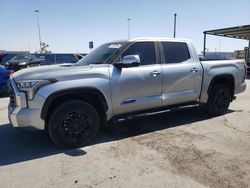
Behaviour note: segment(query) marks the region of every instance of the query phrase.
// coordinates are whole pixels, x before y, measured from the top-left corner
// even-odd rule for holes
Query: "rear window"
[[[165,59],[165,63],[180,63],[185,61],[191,58],[190,57],[190,56],[188,48],[186,44],[187,43],[181,42],[162,42],[163,51]]]
[[[6,65],[4,64],[11,59],[18,54],[8,54],[3,56],[0,58],[0,62],[2,65]]]

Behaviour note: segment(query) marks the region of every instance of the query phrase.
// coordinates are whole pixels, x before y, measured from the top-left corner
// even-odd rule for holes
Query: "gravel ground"
[[[0,187],[24,187],[28,188],[41,187],[115,187],[216,187],[220,188],[227,187],[250,187],[250,87],[247,91],[239,95],[236,100],[230,105],[230,109],[226,115],[218,117],[210,117],[200,108],[189,108],[155,115],[120,124],[113,125],[107,130],[99,135],[90,146],[78,149],[66,150],[61,150],[56,147],[45,132],[17,129],[10,126],[7,116],[7,108],[8,98],[0,98]],[[250,80],[247,80],[249,86]]]

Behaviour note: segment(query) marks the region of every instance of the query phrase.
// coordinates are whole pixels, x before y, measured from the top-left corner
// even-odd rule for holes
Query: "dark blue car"
[[[0,93],[6,95],[8,92],[7,86],[7,82],[10,76],[13,72],[14,71],[4,68],[6,67],[0,66]]]

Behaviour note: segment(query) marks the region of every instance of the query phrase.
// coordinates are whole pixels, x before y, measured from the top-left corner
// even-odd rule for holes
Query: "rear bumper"
[[[8,89],[7,84],[0,84],[0,92],[6,94],[8,93]]]

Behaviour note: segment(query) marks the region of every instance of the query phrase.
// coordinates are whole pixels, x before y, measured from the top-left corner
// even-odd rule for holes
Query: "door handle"
[[[154,76],[154,77],[161,74],[159,71],[152,71],[154,72],[150,72],[150,76]]]
[[[195,73],[199,71],[196,67],[194,67],[190,69],[190,72]]]

